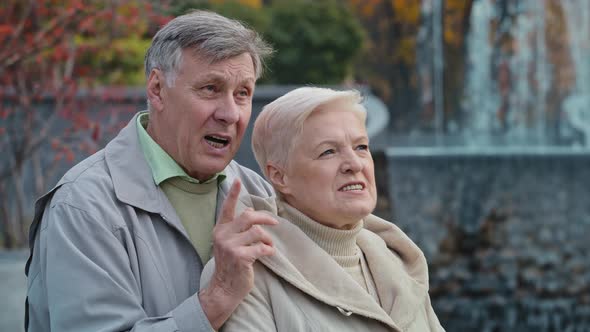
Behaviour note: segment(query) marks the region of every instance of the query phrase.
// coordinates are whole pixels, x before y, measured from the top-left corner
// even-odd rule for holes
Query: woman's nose
[[[341,167],[341,171],[345,173],[353,173],[360,172],[363,168],[363,162],[360,157],[355,154],[354,152],[349,152],[351,153],[348,153],[343,162]]]

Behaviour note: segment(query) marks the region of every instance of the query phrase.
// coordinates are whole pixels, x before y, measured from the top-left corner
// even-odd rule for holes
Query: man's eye
[[[204,90],[208,92],[213,92],[217,91],[217,89],[215,85],[207,85],[202,87],[202,90]]]
[[[245,89],[238,91],[238,96],[243,97],[249,97],[250,95],[250,94],[249,90]]]
[[[365,144],[360,144],[362,145],[359,145],[355,148],[358,150],[368,150],[369,148],[369,146]]]
[[[320,154],[320,158],[321,157],[332,154],[335,152],[333,149],[329,149],[325,151]]]

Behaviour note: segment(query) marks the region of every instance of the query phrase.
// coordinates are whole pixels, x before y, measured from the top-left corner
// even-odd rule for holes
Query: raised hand
[[[273,225],[278,222],[269,215],[255,211],[249,208],[236,217],[235,211],[241,186],[240,180],[235,180],[223,204],[218,221],[213,231],[213,252],[215,260],[215,271],[209,285],[199,293],[199,299],[204,311],[213,327],[217,329],[222,325],[252,288],[254,283],[253,264],[259,257],[273,255],[275,251],[270,235],[259,225]]]

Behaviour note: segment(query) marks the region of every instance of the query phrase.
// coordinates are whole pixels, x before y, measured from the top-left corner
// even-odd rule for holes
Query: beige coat
[[[336,261],[304,234],[298,227],[279,217],[279,225],[266,228],[272,236],[276,252],[274,256],[261,259],[254,264],[255,284],[253,289],[222,328],[222,331],[400,331],[417,332],[444,331],[433,310],[428,293],[428,270],[424,254],[397,226],[375,216],[371,215],[364,219],[364,227],[358,236],[357,243],[365,256],[379,295],[381,306],[339,266]],[[252,198],[256,209],[276,214],[276,206],[273,201]],[[214,259],[204,268],[200,287],[206,287],[214,270]]]

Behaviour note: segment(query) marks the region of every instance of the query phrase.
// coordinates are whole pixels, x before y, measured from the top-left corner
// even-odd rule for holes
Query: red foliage
[[[0,25],[0,35],[7,35],[12,33],[13,31],[13,27],[7,24],[2,24],[4,25]]]
[[[93,127],[93,129],[91,137],[94,142],[96,142],[99,140],[100,136],[100,123],[95,123]]]
[[[51,148],[55,150],[57,150],[60,146],[61,145],[59,140],[55,138],[54,138],[52,139],[51,140]]]
[[[21,172],[33,155],[40,152],[53,154],[47,164],[40,165],[43,182],[46,173],[51,174],[49,166],[64,162],[71,162],[100,148],[102,136],[107,133],[110,127],[119,127],[117,122],[101,128],[97,112],[89,109],[89,105],[96,105],[96,95],[90,90],[97,85],[96,80],[101,74],[102,67],[85,60],[88,54],[94,54],[110,47],[113,38],[123,38],[134,35],[145,36],[168,19],[156,12],[153,7],[139,0],[104,1],[100,0],[1,0],[0,11],[0,136],[0,150],[9,162],[0,164],[0,182],[9,181],[11,172]],[[107,103],[99,111],[116,112]]]

